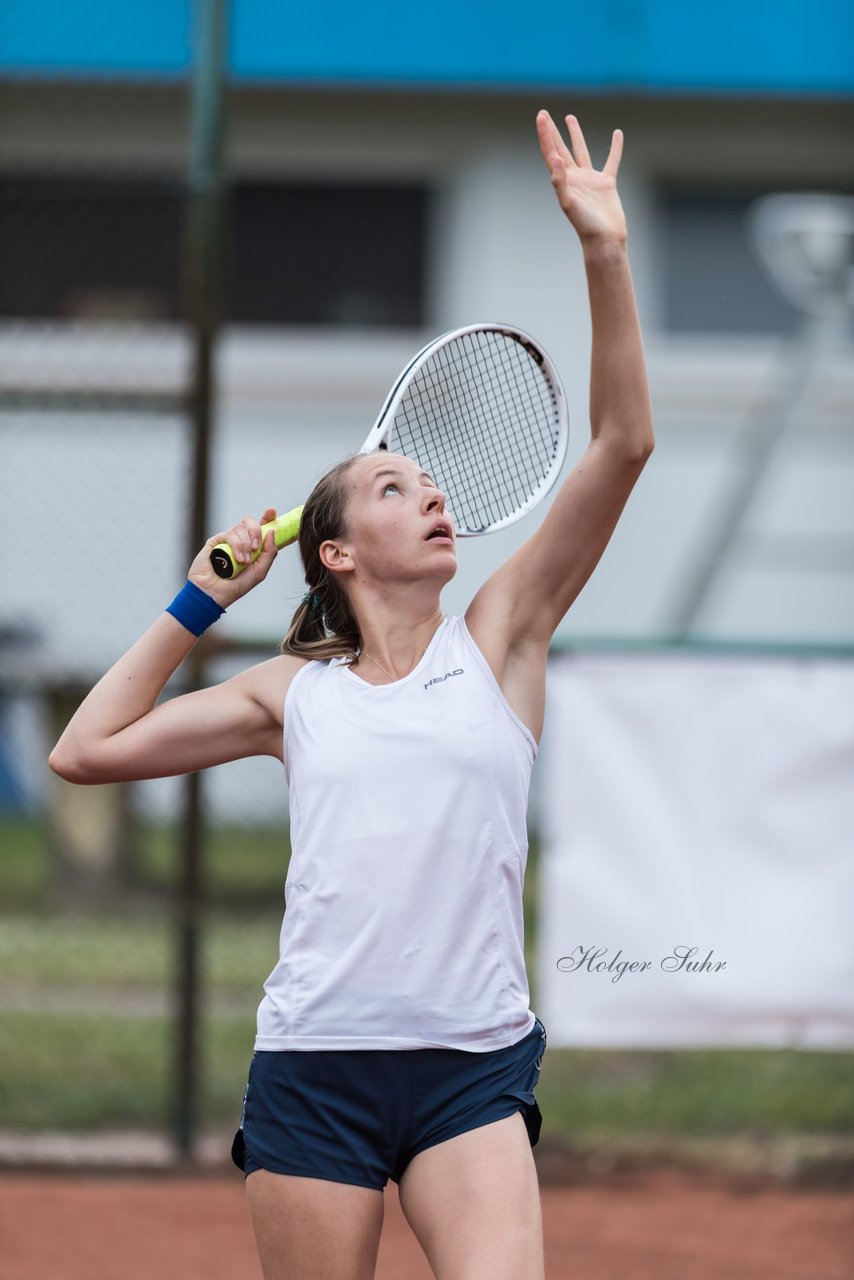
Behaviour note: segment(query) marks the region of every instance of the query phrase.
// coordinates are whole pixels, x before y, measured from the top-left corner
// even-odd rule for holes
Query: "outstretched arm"
[[[560,206],[577,232],[582,247],[588,287],[592,327],[590,398],[591,442],[560,488],[541,526],[480,589],[466,613],[466,621],[478,640],[488,635],[492,666],[499,678],[511,653],[532,648],[542,651],[599,561],[654,444],[651,410],[642,340],[627,252],[627,226],[616,183],[623,142],[622,131],[615,130],[607,160],[601,171],[593,168],[580,125],[574,116],[567,116],[570,150],[547,111],[536,116],[540,146]]]

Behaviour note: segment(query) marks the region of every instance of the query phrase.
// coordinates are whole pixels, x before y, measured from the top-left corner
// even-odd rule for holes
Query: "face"
[[[456,571],[456,539],[452,520],[445,508],[444,495],[417,463],[401,455],[383,451],[357,460],[347,473],[348,495],[346,510],[348,537],[335,540],[362,578],[412,580],[423,578],[436,578],[442,583],[451,579]]]

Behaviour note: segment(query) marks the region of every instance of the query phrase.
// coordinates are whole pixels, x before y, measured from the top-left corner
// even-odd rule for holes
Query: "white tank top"
[[[522,888],[528,848],[526,818],[529,782],[537,750],[535,738],[510,707],[462,617],[444,618],[417,667],[406,678],[374,687],[350,670],[346,660],[311,661],[297,671],[285,699],[285,765],[289,786],[292,852],[286,884],[279,962],[264,985],[265,995],[258,1009],[256,1050],[453,1048],[485,1052],[515,1043],[534,1027],[523,953]]]

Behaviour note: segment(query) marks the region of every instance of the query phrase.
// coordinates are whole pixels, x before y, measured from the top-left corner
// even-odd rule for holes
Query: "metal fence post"
[[[189,564],[208,535],[208,501],[213,391],[213,350],[221,315],[223,221],[223,187],[222,164],[225,67],[227,43],[228,0],[195,0],[196,39],[192,94],[186,259],[189,320],[194,336],[194,368],[191,392],[192,434],[192,497],[187,554]],[[200,774],[186,777],[182,818],[181,871],[176,904],[177,965],[174,1098],[174,1132],[178,1151],[183,1158],[193,1158],[198,1126],[201,1075],[200,1030],[200,969],[199,960],[203,891],[203,823]],[[198,646],[187,661],[188,688],[197,689],[204,683],[204,657]]]

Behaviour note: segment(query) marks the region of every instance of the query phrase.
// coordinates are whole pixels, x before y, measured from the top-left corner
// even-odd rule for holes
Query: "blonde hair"
[[[361,644],[360,631],[344,590],[319,559],[319,548],[325,540],[346,536],[347,474],[361,455],[355,454],[344,459],[317,483],[305,503],[301,519],[298,546],[308,588],[306,596],[297,608],[280,647],[282,653],[319,660],[341,657],[354,657]]]

